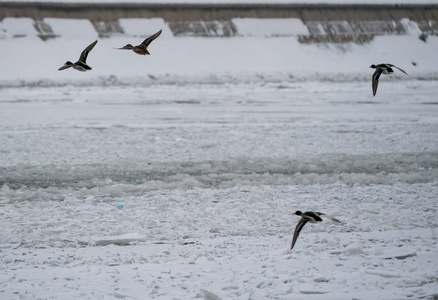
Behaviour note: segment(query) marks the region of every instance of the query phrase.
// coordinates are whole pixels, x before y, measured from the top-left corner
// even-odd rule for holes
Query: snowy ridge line
[[[165,189],[189,189],[197,187],[204,188],[228,188],[240,185],[291,185],[330,184],[338,182],[349,184],[392,184],[398,182],[412,183],[437,181],[438,175],[438,152],[424,152],[422,153],[405,153],[370,155],[354,155],[338,154],[301,157],[294,160],[265,158],[253,159],[250,164],[246,159],[232,159],[228,161],[176,162],[167,163],[151,162],[122,162],[110,164],[75,165],[74,169],[70,165],[62,166],[47,165],[35,166],[13,166],[0,169],[0,186],[4,186],[7,192],[25,187],[30,188],[57,188],[90,189],[98,187],[103,193],[110,193],[116,184],[131,185],[120,189],[116,188],[117,192],[142,190]],[[109,190],[99,188],[107,185],[111,186]]]
[[[150,74],[146,76],[124,77],[119,77],[114,75],[106,76],[99,76],[92,80],[53,80],[49,79],[31,80],[0,80],[0,88],[39,87],[44,88],[70,86],[76,87],[135,86],[169,85],[204,84],[233,84],[272,83],[309,82],[356,82],[354,81],[366,82],[370,81],[371,75],[367,73],[314,73],[312,74],[273,72],[267,73],[249,73],[245,74],[227,73],[219,74],[215,73],[207,74],[193,74],[189,75],[169,74]],[[438,72],[422,73],[422,74],[406,76],[398,74],[394,74],[385,78],[386,81],[394,81],[398,80],[409,81],[422,80],[433,81],[438,80]]]

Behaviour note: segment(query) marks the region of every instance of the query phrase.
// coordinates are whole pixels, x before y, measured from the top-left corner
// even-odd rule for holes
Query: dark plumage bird
[[[297,239],[302,229],[308,222],[313,223],[319,223],[323,221],[321,217],[319,216],[323,216],[329,219],[334,222],[338,223],[342,223],[342,222],[335,218],[320,212],[312,212],[310,211],[302,213],[301,211],[297,211],[293,214],[300,216],[301,216],[301,218],[297,225],[295,229],[291,247],[291,251],[293,249]]]
[[[408,75],[405,71],[398,67],[394,65],[390,64],[381,64],[375,65],[373,64],[369,67],[375,69],[375,71],[372,76],[372,85],[373,95],[374,97],[377,91],[378,83],[379,78],[382,73],[386,75],[391,74],[395,71],[391,68],[395,68]]]
[[[82,72],[91,70],[92,68],[86,64],[86,60],[90,51],[92,50],[98,41],[97,40],[91,44],[83,50],[78,61],[75,63],[68,61],[63,66],[58,69],[59,71],[67,69],[71,67],[72,67],[77,70]]]
[[[149,50],[148,52],[147,48],[151,43],[154,39],[155,40],[162,32],[161,28],[158,32],[151,36],[145,39],[141,44],[136,46],[132,46],[131,44],[128,44],[121,48],[116,48],[114,49],[131,50],[137,54],[142,55],[150,55]]]

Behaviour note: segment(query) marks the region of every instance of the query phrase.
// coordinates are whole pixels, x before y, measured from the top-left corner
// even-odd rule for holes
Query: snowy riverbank
[[[16,19],[6,18],[1,25],[3,37],[0,41],[0,54],[3,58],[2,72],[0,74],[0,86],[47,86],[72,85],[140,85],[163,84],[259,82],[334,81],[369,81],[372,73],[368,66],[373,63],[390,62],[408,71],[409,77],[397,72],[392,76],[403,80],[416,79],[438,79],[438,61],[435,56],[438,45],[438,37],[429,36],[426,43],[419,39],[421,32],[415,22],[404,20],[404,25],[409,31],[409,35],[376,36],[370,43],[362,45],[352,43],[340,44],[303,44],[298,42],[298,35],[307,33],[307,29],[299,19],[284,19],[258,20],[244,19],[235,21],[240,36],[228,38],[216,38],[174,37],[167,24],[161,19],[126,19],[119,22],[124,29],[123,35],[105,39],[99,39],[98,34],[88,20],[49,19],[44,20],[54,31],[58,38],[44,41],[38,37],[31,19]],[[97,38],[99,42],[89,56],[87,62],[94,69],[87,73],[76,72],[69,70],[61,72],[57,69],[68,60],[76,61],[84,48]],[[162,28],[163,34],[150,45],[151,56],[141,57],[130,52],[112,49],[130,43],[140,43],[147,36]],[[29,56],[29,46],[33,54]]]

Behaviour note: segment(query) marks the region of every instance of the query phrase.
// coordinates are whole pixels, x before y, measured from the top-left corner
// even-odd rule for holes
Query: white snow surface
[[[86,61],[94,68],[91,72],[56,71],[67,60],[75,60],[86,46],[98,38],[89,33],[87,21],[47,20],[64,36],[44,42],[37,38],[26,20],[7,19],[0,25],[14,28],[14,35],[28,35],[14,38],[8,31],[0,42],[0,83],[0,299],[430,299],[438,298],[438,124],[437,37],[429,37],[426,43],[419,40],[415,25],[411,35],[378,37],[367,45],[302,45],[292,36],[266,37],[266,32],[233,38],[176,38],[164,27],[162,35],[150,45],[151,56],[141,57],[131,52],[111,49],[141,40],[158,29],[149,27],[143,34],[133,26],[129,35],[100,40]],[[344,223],[335,224],[326,219],[320,224],[306,224],[293,250],[289,250],[294,228],[299,218],[291,214],[297,210],[326,212]],[[377,95],[372,97],[370,63],[391,62],[409,73],[409,77],[397,71],[391,76],[382,75]],[[149,23],[165,25],[156,19]]]

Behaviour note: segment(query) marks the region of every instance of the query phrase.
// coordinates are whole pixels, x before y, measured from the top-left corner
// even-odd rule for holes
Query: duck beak
[[[296,215],[296,213],[292,213],[295,215]]]

